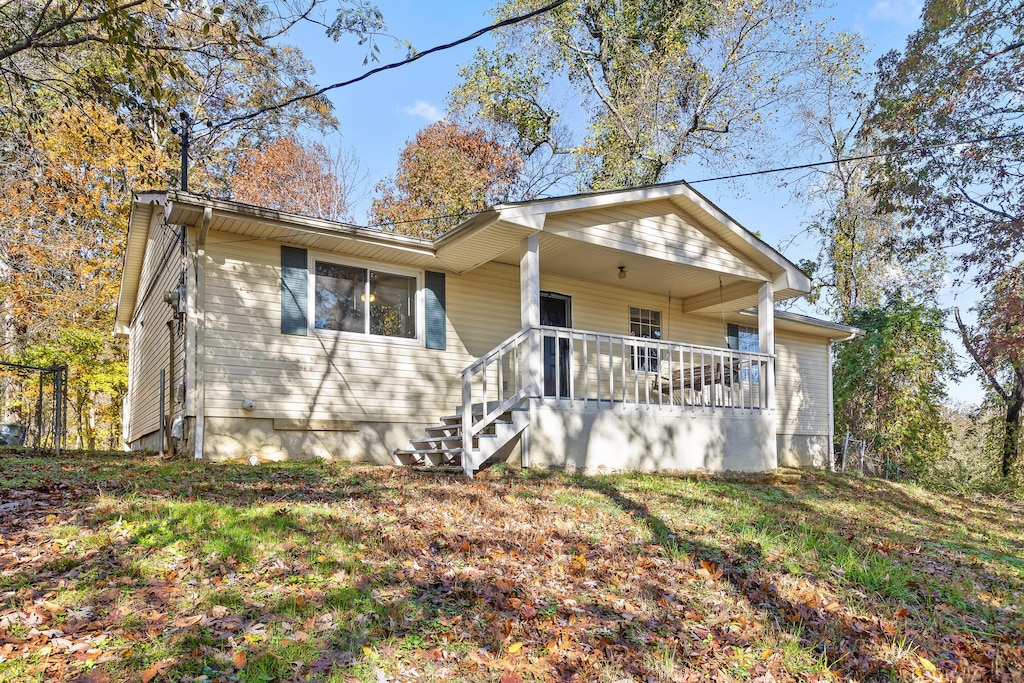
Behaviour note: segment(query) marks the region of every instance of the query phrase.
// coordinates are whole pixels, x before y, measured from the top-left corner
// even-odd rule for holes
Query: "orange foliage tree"
[[[332,155],[323,144],[306,144],[292,135],[275,139],[262,146],[244,153],[230,179],[231,190],[234,199],[241,202],[279,210],[333,220],[342,221],[350,219],[349,193],[352,165],[340,155]]]
[[[395,177],[382,181],[376,188],[383,194],[371,204],[372,219],[386,229],[413,235],[432,236],[454,227],[470,214],[492,204],[508,200],[516,189],[516,183],[522,169],[522,159],[514,150],[499,143],[480,129],[465,129],[454,123],[440,121],[422,129],[401,153]]]
[[[111,111],[94,104],[53,111],[48,126],[35,132],[27,145],[4,166],[5,188],[0,200],[0,356],[36,365],[69,364],[70,378],[68,388],[73,445],[117,447],[119,440],[120,399],[127,386],[126,347],[111,335],[131,189],[162,186],[172,163],[157,146],[142,144]],[[2,411],[24,421],[26,414],[7,400],[16,388],[4,385]]]

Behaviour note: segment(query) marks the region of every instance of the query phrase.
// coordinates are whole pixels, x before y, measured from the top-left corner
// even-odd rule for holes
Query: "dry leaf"
[[[247,663],[247,659],[246,654],[244,650],[237,650],[234,654],[232,661],[236,669],[242,669],[246,667]]]
[[[173,658],[170,658],[161,660],[153,664],[144,671],[142,675],[142,683],[148,683],[158,676],[166,674],[176,662],[177,660]]]
[[[187,628],[195,625],[202,621],[204,615],[193,615],[195,616],[182,617],[174,621],[174,626],[177,628]]]
[[[523,642],[516,642],[509,645],[508,650],[509,653],[514,653],[520,650],[523,646]]]

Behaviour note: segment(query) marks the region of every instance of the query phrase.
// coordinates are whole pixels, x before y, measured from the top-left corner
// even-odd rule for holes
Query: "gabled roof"
[[[497,257],[525,234],[543,231],[555,216],[566,214],[661,201],[668,201],[706,233],[768,275],[775,285],[778,300],[807,293],[811,287],[810,279],[795,265],[775,249],[746,229],[688,184],[682,181],[642,187],[604,191],[497,205],[471,218],[433,241],[439,257],[454,271],[462,272]]]

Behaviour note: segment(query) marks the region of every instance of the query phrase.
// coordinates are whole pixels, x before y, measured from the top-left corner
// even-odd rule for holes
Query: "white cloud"
[[[441,120],[443,116],[437,107],[423,100],[416,100],[412,106],[407,106],[402,108],[403,112],[408,115],[421,117],[431,123]]]
[[[868,15],[869,19],[877,21],[890,21],[902,24],[914,24],[918,22],[922,7],[920,0],[876,0]]]

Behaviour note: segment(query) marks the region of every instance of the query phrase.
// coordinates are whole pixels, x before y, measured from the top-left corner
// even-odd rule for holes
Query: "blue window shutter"
[[[425,348],[442,350],[446,349],[446,314],[445,273],[427,271],[424,278],[425,288]]]
[[[307,335],[308,279],[307,250],[293,247],[281,246],[281,330],[282,334]]]
[[[727,340],[729,349],[738,350],[739,348],[739,337],[738,324],[727,324]]]

